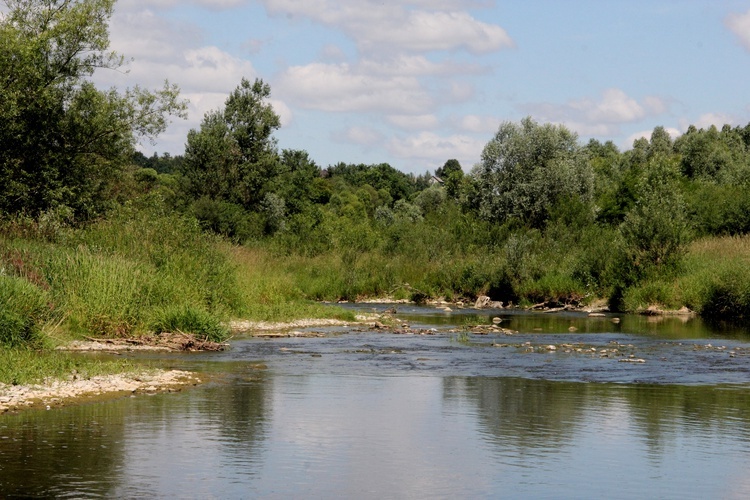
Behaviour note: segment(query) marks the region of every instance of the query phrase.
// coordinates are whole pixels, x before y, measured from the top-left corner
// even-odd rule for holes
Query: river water
[[[746,328],[706,324],[698,319],[615,316],[588,318],[584,314],[456,311],[400,306],[396,317],[410,324],[413,334],[347,328],[311,329],[326,334],[321,338],[234,339],[230,350],[220,353],[137,355],[138,359],[206,373],[212,382],[174,394],[142,395],[104,402],[0,416],[0,496],[150,498],[750,498],[750,339]],[[471,334],[498,314],[513,333]],[[381,310],[384,306],[356,305],[361,311]]]

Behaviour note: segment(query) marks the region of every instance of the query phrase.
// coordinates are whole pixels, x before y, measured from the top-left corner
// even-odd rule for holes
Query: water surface
[[[650,321],[643,317],[588,318],[580,314],[526,314],[502,312],[503,325],[518,334],[461,335],[477,323],[488,324],[498,312],[456,311],[448,313],[424,308],[400,307],[397,317],[427,335],[403,335],[365,330],[321,329],[325,338],[235,339],[231,350],[223,353],[145,355],[171,366],[213,372],[214,382],[181,393],[146,396],[0,417],[0,495],[55,497],[291,498],[747,498],[750,494],[750,353],[747,332],[740,327],[708,326],[696,319]],[[566,344],[588,350],[547,350],[544,346]],[[616,347],[621,355],[603,358],[600,351]],[[632,354],[644,363],[620,362]]]

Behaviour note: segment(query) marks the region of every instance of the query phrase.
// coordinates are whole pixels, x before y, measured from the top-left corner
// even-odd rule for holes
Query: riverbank
[[[26,384],[0,384],[0,413],[37,408],[51,408],[101,399],[114,398],[129,394],[171,392],[201,383],[201,378],[195,373],[176,370],[156,370],[81,377],[75,369],[63,380],[49,376],[42,383]],[[221,343],[199,340],[195,336],[177,333],[126,338],[90,338],[75,340],[57,347],[56,352],[120,352],[169,351],[174,352],[223,350],[230,345],[225,342]],[[233,334],[276,331],[288,331],[297,328],[344,326],[374,321],[374,316],[359,315],[355,321],[310,318],[287,322],[233,321],[228,326]]]
[[[173,392],[202,382],[197,374],[178,370],[151,370],[132,373],[94,376],[90,378],[79,378],[77,374],[72,374],[68,380],[49,380],[40,384],[14,385],[0,384],[0,413],[36,408],[51,408],[101,399],[140,393],[150,394],[162,392]]]

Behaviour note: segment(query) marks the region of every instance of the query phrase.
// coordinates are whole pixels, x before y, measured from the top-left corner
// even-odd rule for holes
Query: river
[[[324,337],[269,339],[235,337],[230,350],[218,353],[132,355],[137,359],[206,373],[211,382],[178,393],[149,395],[0,416],[0,496],[160,498],[750,498],[750,337],[743,327],[707,324],[696,318],[654,318],[614,315],[592,319],[581,313],[532,314],[513,311],[443,311],[429,307],[399,306],[396,317],[420,334],[401,335],[364,328],[313,328]],[[512,335],[499,332],[477,335],[475,325],[489,326],[497,315]],[[386,306],[356,305],[358,311],[380,311]]]

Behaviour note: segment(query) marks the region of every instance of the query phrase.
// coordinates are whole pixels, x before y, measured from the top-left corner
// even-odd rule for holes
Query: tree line
[[[367,251],[453,265],[452,271],[437,272],[420,286],[425,295],[490,293],[508,300],[568,300],[591,294],[607,296],[616,304],[628,290],[648,280],[679,272],[688,244],[698,238],[748,234],[750,223],[750,126],[693,127],[674,140],[663,127],[656,127],[649,138],[636,139],[631,150],[621,151],[610,141],[581,143],[577,134],[563,125],[541,124],[529,117],[517,122],[504,122],[488,141],[477,164],[466,170],[454,158],[424,175],[405,174],[385,163],[318,166],[305,150],[280,148],[274,135],[281,122],[269,101],[272,88],[262,80],[242,79],[221,108],[205,114],[199,128],[188,132],[184,154],[146,157],[136,149],[138,142],[161,134],[172,117],[183,117],[187,106],[175,85],[165,82],[163,89],[98,90],[89,79],[96,70],[120,68],[123,57],[109,52],[108,23],[115,0],[7,0],[8,12],[0,21],[0,215],[51,220],[67,226],[83,226],[106,216],[114,207],[137,200],[191,217],[205,230],[241,244],[264,245],[286,255],[314,256],[334,252],[355,272]],[[385,291],[393,284],[366,287],[356,275],[337,290],[340,297]],[[572,255],[560,256],[559,263],[539,263],[542,258],[555,260],[553,249],[563,252],[563,241]],[[502,256],[490,262],[483,255]]]

